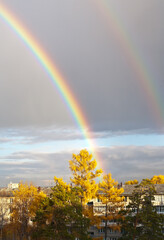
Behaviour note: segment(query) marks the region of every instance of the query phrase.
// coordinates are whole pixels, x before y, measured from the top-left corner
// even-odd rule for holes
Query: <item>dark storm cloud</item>
[[[122,1],[108,0],[106,2],[110,9],[104,17],[103,10],[99,8],[95,1],[87,0],[80,1],[74,0],[25,1],[19,0],[0,1],[4,3],[39,42],[45,51],[60,70],[78,102],[91,128],[92,136],[100,139],[119,135],[161,133],[163,126],[163,119],[160,119],[162,124],[158,126],[158,117],[155,111],[158,106],[162,114],[164,98],[164,83],[163,79],[164,73],[164,59],[163,48],[164,36],[163,13],[164,1],[142,0],[126,0]],[[54,175],[63,176],[68,180],[70,175],[68,168],[68,161],[71,157],[71,153],[67,152],[53,153],[41,153],[23,150],[22,145],[26,148],[26,144],[31,144],[67,140],[78,140],[84,138],[78,129],[73,117],[58,91],[33,55],[18,36],[0,19],[0,114],[0,142],[2,146],[3,154],[0,159],[0,182],[4,184],[8,181],[33,180],[45,184],[52,180]],[[162,169],[164,151],[162,147],[139,147],[129,146],[123,147],[103,148],[96,149],[101,153],[103,165],[119,181],[131,178],[139,178],[150,177],[155,174],[163,174]],[[148,75],[148,83],[153,85],[153,94],[159,102],[155,108],[152,103],[152,98],[147,97],[143,81],[135,70],[138,61]],[[119,28],[123,30],[132,47],[126,48],[122,40],[123,36]],[[132,61],[127,57],[130,50],[134,51]],[[116,18],[111,21],[110,10]],[[116,19],[121,24],[117,27]]]
[[[119,130],[123,131],[143,129],[145,128],[150,130],[158,127],[150,99],[146,98],[143,87],[140,83],[137,75],[128,59],[126,51],[121,47],[121,39],[118,39],[110,26],[110,18],[104,19],[104,17],[96,6],[92,1],[85,0],[80,2],[72,0],[68,1],[54,1],[29,1],[25,2],[19,1],[5,1],[17,17],[21,20],[44,47],[45,50],[52,58],[56,62],[72,90],[75,94],[90,124],[95,131]],[[22,43],[1,21],[2,30],[0,66],[1,66],[0,110],[2,114],[0,122],[0,127],[15,127],[31,125],[40,126],[54,125],[59,126],[72,126],[74,122],[68,110],[64,104],[56,90],[52,86],[47,77],[36,61]],[[164,3],[160,1],[156,2],[150,0],[140,1],[131,1],[127,0],[123,2],[109,1],[109,8],[114,9],[126,31],[135,50],[139,54],[153,81],[156,87],[157,94],[161,97],[161,103],[164,99],[163,90],[163,79],[164,69],[162,65],[164,61],[162,52],[164,32],[163,25],[163,16],[162,7]],[[149,11],[146,10],[148,5]]]

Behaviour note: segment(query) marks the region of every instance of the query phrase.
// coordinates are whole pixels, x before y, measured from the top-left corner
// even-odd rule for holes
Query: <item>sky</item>
[[[98,155],[98,166],[103,168],[104,174],[111,172],[114,179],[119,182],[134,179],[150,178],[155,175],[164,174],[164,93],[164,82],[163,78],[164,72],[164,34],[163,15],[164,1],[144,0],[100,0],[47,0],[24,1],[18,0],[0,0],[0,4],[10,11],[39,44],[49,57],[62,75],[64,80],[71,90],[88,124],[85,130],[91,138],[87,139],[94,144],[94,150]],[[32,181],[35,185],[52,186],[54,176],[61,177],[68,182],[71,175],[69,168],[69,162],[72,158],[72,153],[78,154],[81,149],[92,151],[89,147],[86,138],[59,91],[37,59],[24,42],[4,20],[0,13],[0,133],[0,186],[6,186],[9,182]]]

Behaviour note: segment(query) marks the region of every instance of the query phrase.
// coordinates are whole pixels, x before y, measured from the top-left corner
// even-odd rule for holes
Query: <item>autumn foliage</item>
[[[138,180],[134,179],[135,180],[132,180],[125,182],[125,185],[133,185],[138,184]]]
[[[29,239],[27,238],[31,235],[32,227],[32,220],[35,216],[40,203],[41,203],[46,196],[43,192],[39,192],[37,188],[31,184],[29,186],[26,182],[25,184],[21,183],[20,183],[18,189],[13,192],[13,198],[12,209],[11,220],[12,218],[11,224],[13,228],[20,240]]]
[[[92,154],[89,154],[87,150],[81,150],[79,154],[78,155],[74,154],[72,156],[72,160],[69,161],[70,167],[70,169],[73,175],[73,179],[72,177],[71,180],[74,185],[75,186],[80,187],[80,189],[81,193],[80,193],[84,203],[94,198],[95,197],[98,190],[98,185],[95,180],[98,177],[102,174],[102,169],[96,169],[97,165],[97,161],[92,159]]]
[[[10,218],[10,222],[4,225],[0,235],[10,234],[12,240],[49,240],[53,239],[58,240],[75,240],[73,239],[89,240],[88,230],[90,226],[96,226],[104,235],[103,237],[93,238],[98,240],[108,238],[107,234],[109,229],[120,231],[122,223],[125,227],[126,213],[123,215],[124,199],[123,195],[124,189],[112,177],[111,173],[103,174],[102,169],[98,169],[96,160],[93,157],[88,151],[84,149],[78,154],[73,154],[72,158],[69,162],[69,167],[71,171],[70,184],[64,182],[62,178],[54,177],[54,184],[49,195],[48,196],[38,188],[31,184],[24,183],[20,182],[18,190],[13,191],[12,201],[9,206],[11,211]],[[151,186],[155,184],[164,184],[164,178],[163,174],[158,176],[154,176],[150,179],[146,178],[142,180],[139,186],[143,189],[148,186]],[[125,182],[125,185],[137,185],[139,181],[135,179]],[[95,199],[101,202],[101,205],[94,206]],[[4,195],[0,197],[7,197],[8,195]]]
[[[143,179],[141,182],[142,185],[153,184],[164,184],[164,175],[160,175],[156,176],[156,175],[151,178],[150,179],[148,178]],[[138,180],[134,179],[135,180],[130,180],[126,182],[125,181],[125,185],[134,185],[139,184]]]
[[[154,184],[164,184],[164,175],[159,175],[157,176],[153,176],[151,179],[151,183]]]

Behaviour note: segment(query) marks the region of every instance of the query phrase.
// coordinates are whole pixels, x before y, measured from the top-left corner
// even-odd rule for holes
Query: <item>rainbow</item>
[[[30,50],[36,58],[43,68],[59,92],[77,125],[85,138],[90,151],[92,152],[97,161],[99,168],[100,166],[101,160],[100,162],[100,157],[97,152],[96,154],[95,146],[96,146],[94,142],[93,141],[93,136],[91,135],[91,131],[89,127],[89,125],[80,105],[79,105],[77,100],[73,94],[66,81],[55,65],[54,65],[52,61],[44,51],[42,47],[40,45],[34,38],[20,22],[9,10],[0,3],[0,16],[3,21],[7,23],[7,24],[18,36]]]
[[[112,29],[112,31],[120,46],[125,53],[126,58],[136,74],[139,85],[142,89],[144,95],[145,95],[148,104],[157,124],[157,127],[159,127],[163,129],[164,121],[164,112],[161,101],[160,96],[155,85],[155,81],[152,78],[146,66],[138,52],[138,51],[125,27],[119,17],[114,10],[110,5],[110,1],[104,0],[98,1],[100,0],[93,0],[93,5],[97,7],[98,10],[104,18],[105,22],[110,29],[110,33]]]

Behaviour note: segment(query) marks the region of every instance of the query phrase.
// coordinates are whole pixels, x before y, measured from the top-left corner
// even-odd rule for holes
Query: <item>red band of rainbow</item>
[[[99,166],[100,164],[100,158],[96,152],[95,147],[95,143],[93,143],[93,138],[91,135],[91,131],[89,127],[89,125],[83,112],[80,105],[79,105],[72,92],[65,80],[57,68],[50,59],[43,49],[39,44],[34,38],[20,22],[9,10],[0,3],[0,15],[1,19],[6,22],[8,26],[13,29],[13,30],[22,40],[31,51],[33,54],[37,59],[55,86],[58,90],[70,112],[72,116],[83,135],[87,143],[89,150],[92,152],[98,163]]]

